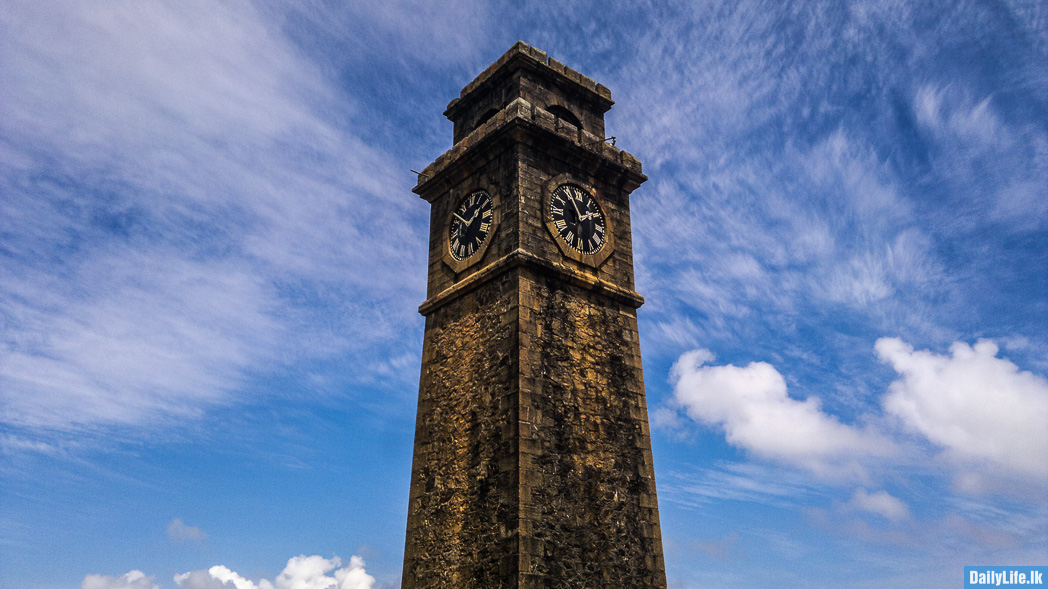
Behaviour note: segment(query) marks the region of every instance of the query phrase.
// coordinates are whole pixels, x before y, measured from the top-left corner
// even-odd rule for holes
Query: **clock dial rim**
[[[548,213],[556,228],[558,236],[576,251],[584,255],[597,255],[606,244],[607,224],[607,216],[600,204],[590,193],[580,186],[571,182],[559,185],[551,194]],[[586,219],[577,220],[574,225],[570,226],[564,221],[568,218],[573,217],[578,218],[589,216],[593,223],[593,231],[584,236],[579,228],[585,228]],[[572,195],[564,194],[573,190],[581,195],[585,209],[585,213],[578,209],[578,205]],[[596,246],[592,248],[582,248],[588,242],[597,242]],[[570,201],[574,210],[568,209],[566,200]],[[599,221],[592,219],[595,212]],[[561,205],[560,209],[556,208],[557,203]],[[595,237],[600,234],[599,242]],[[558,215],[557,210],[563,211]]]
[[[494,216],[494,202],[490,193],[485,190],[481,189],[470,192],[458,200],[458,205],[451,212],[446,240],[449,254],[457,261],[465,261],[481,252],[485,243],[492,233]],[[480,215],[480,223],[477,227],[481,237],[476,243],[473,250],[462,256],[457,253],[453,244],[452,233],[457,222],[462,223],[462,216],[469,210],[463,207],[469,198],[481,195],[482,202],[477,207],[473,215],[469,220],[469,227],[473,227],[473,223],[477,222],[476,216]],[[483,212],[486,209],[490,210],[489,220],[485,222]],[[483,200],[487,200],[487,207],[484,206]],[[487,229],[483,228],[486,223]],[[471,238],[471,242],[475,240]]]
[[[441,208],[443,217],[442,232],[439,237],[441,261],[456,274],[460,274],[483,260],[488,249],[495,240],[501,217],[501,200],[497,186],[485,180],[478,181],[474,180],[449,189],[444,195],[444,203]],[[493,215],[487,234],[473,254],[461,259],[457,259],[452,255],[450,247],[451,226],[456,212],[460,203],[469,196],[478,192],[485,192],[491,200]]]
[[[552,240],[565,257],[585,265],[597,268],[607,261],[615,251],[615,232],[614,209],[601,191],[594,188],[594,184],[582,177],[569,173],[563,173],[546,180],[542,197],[542,218]],[[561,235],[552,217],[550,201],[554,192],[563,184],[573,184],[586,193],[599,208],[603,216],[604,224],[604,243],[595,253],[585,254],[571,246]]]

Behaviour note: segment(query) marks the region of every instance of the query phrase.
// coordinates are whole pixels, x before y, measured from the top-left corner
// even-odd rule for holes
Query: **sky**
[[[440,113],[459,90],[520,39],[610,88],[616,103],[606,117],[608,134],[642,161],[649,180],[631,196],[637,291],[647,299],[638,314],[669,587],[958,587],[966,565],[1048,565],[1048,7],[1041,1],[847,1],[481,2],[401,0],[267,2],[7,0],[0,13],[0,587],[108,589],[390,589],[399,587],[423,328],[429,205],[411,193],[415,174],[451,146],[452,126]]]

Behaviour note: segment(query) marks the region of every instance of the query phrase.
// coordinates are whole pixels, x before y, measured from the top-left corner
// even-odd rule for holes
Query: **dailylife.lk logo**
[[[1048,566],[965,566],[965,588],[1014,585],[1039,585],[1044,586],[1046,573],[1048,573]]]

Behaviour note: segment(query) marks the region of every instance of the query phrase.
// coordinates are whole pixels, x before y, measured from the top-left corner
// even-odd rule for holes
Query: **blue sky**
[[[53,588],[302,587],[393,588],[399,585],[421,346],[428,206],[411,192],[414,174],[451,146],[451,124],[440,115],[458,91],[520,38],[612,89],[607,133],[642,161],[649,180],[632,197],[640,328],[668,576],[671,588],[790,586],[959,586],[965,564],[1048,564],[1048,8],[1040,2],[569,2],[301,2],[13,2],[0,10],[0,588]]]

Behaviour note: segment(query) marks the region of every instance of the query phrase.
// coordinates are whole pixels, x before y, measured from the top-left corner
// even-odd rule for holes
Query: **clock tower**
[[[426,317],[402,588],[545,588],[666,587],[636,314],[644,299],[634,291],[629,195],[646,180],[639,161],[605,138],[604,115],[612,105],[610,90],[520,41],[463,89],[443,113],[454,123],[454,146],[421,172],[414,191],[431,205],[427,299],[418,310]]]

